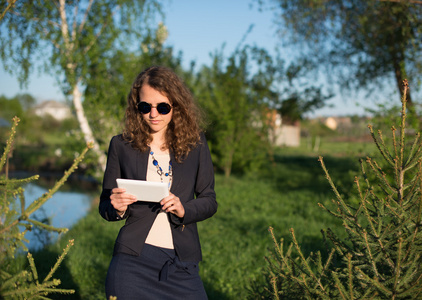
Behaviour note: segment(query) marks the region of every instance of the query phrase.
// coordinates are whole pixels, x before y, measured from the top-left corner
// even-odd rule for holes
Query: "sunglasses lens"
[[[139,112],[144,113],[142,114],[146,114],[150,112],[151,110],[151,105],[149,103],[145,102],[139,102],[137,106]]]
[[[171,110],[171,106],[167,103],[159,103],[157,106],[157,110],[159,113],[164,115],[169,113]]]
[[[157,110],[159,114],[165,115],[169,113],[170,112],[172,107],[167,103],[162,102],[164,103],[159,103],[156,107]],[[143,114],[151,113],[150,112],[152,107],[151,104],[150,104],[146,102],[139,102],[137,105],[138,111]]]

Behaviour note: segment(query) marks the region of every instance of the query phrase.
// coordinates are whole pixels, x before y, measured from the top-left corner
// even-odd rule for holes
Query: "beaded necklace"
[[[150,151],[150,155],[151,155],[153,162],[152,160],[153,165],[157,168],[157,172],[160,177],[162,183],[164,182],[163,179],[163,173],[164,175],[164,176],[169,177],[169,181],[168,186],[170,190],[173,174],[172,173],[172,164],[170,159],[169,164],[169,168],[168,172],[164,173],[157,160],[155,159],[153,151]]]

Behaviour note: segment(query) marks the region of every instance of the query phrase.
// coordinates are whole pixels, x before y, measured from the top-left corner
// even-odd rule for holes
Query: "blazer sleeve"
[[[102,217],[108,221],[116,221],[121,220],[127,217],[129,208],[123,217],[120,217],[116,209],[112,206],[110,197],[111,195],[111,190],[117,186],[116,182],[116,178],[121,177],[121,171],[118,152],[118,136],[116,136],[111,139],[108,152],[106,168],[104,175],[103,182],[102,192],[100,197],[99,212]]]
[[[218,205],[216,199],[216,194],[214,188],[215,183],[214,174],[214,169],[209,148],[206,140],[204,134],[201,134],[201,142],[199,145],[199,154],[197,174],[194,189],[195,195],[195,199],[190,199],[183,203],[185,211],[185,214],[183,218],[179,218],[171,213],[172,222],[178,225],[186,225],[204,220],[211,217],[216,213]]]

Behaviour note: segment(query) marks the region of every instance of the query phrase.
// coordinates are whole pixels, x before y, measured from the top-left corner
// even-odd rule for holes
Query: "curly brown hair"
[[[194,99],[190,91],[179,77],[171,70],[165,67],[159,66],[152,66],[141,72],[136,78],[127,97],[127,106],[125,114],[125,126],[123,132],[123,138],[131,143],[137,149],[143,151],[147,151],[152,140],[150,129],[143,116],[137,109],[137,105],[140,101],[140,91],[143,85],[148,85],[168,98],[173,108],[173,114],[172,119],[167,128],[165,135],[166,144],[163,146],[172,151],[177,161],[181,162],[190,151],[194,147],[199,143],[201,130],[200,126],[201,112],[195,103]]]

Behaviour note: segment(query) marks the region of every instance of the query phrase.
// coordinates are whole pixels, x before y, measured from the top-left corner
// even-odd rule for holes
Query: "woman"
[[[150,67],[137,76],[129,94],[125,117],[125,126],[123,134],[113,137],[110,143],[99,208],[101,216],[109,221],[126,219],[126,223],[121,229],[115,243],[114,251],[107,275],[106,286],[107,299],[111,296],[117,296],[118,300],[133,299],[208,299],[198,272],[198,264],[202,257],[196,223],[212,216],[217,211],[217,205],[214,184],[213,164],[204,134],[200,131],[199,114],[190,92],[175,73],[165,67]],[[137,201],[135,196],[128,194],[116,185],[117,178],[167,182],[169,186],[169,195],[158,203]]]

